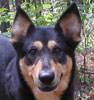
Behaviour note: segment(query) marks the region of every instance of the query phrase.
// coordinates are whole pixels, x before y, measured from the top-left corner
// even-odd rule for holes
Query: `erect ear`
[[[16,14],[12,28],[11,36],[10,40],[12,43],[17,42],[25,36],[26,36],[27,32],[29,28],[29,27],[33,29],[34,27],[33,23],[31,21],[26,13],[19,7]]]
[[[57,22],[55,27],[57,31],[58,31],[63,34],[64,38],[68,40],[68,39],[72,39],[74,42],[78,42],[81,41],[80,33],[81,29],[81,20],[79,12],[77,7],[75,3],[74,3],[65,11]]]

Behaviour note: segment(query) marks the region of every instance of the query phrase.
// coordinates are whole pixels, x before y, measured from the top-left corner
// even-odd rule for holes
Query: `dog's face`
[[[69,84],[72,72],[73,66],[72,55],[77,45],[81,39],[80,37],[81,21],[79,13],[77,8],[75,4],[74,4],[66,10],[57,22],[55,26],[56,27],[49,27],[43,26],[35,27],[29,18],[22,9],[18,9],[18,11],[16,15],[12,29],[12,33],[11,40],[15,45],[16,43],[16,47],[19,57],[19,64],[21,72],[27,84],[33,92],[34,91],[48,92],[52,91],[58,93],[60,93],[66,90]]]

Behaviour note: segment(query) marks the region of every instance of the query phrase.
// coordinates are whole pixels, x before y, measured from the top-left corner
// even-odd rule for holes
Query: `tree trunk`
[[[79,4],[83,4],[83,0],[71,0]]]
[[[15,0],[16,9],[22,4],[22,0]]]
[[[75,2],[79,4],[83,4],[83,0],[63,0],[67,2],[67,6],[70,6],[70,1]]]
[[[67,7],[69,7],[71,5],[70,0],[67,0]]]
[[[25,0],[28,2],[30,2],[30,0]]]
[[[83,0],[78,0],[79,5],[80,4],[83,4]]]
[[[6,11],[6,15],[8,13],[9,9],[9,0],[0,0],[0,8],[7,8],[8,10]],[[10,27],[10,26],[9,22],[2,22],[0,26],[1,33],[2,32],[6,32],[8,30],[6,29]]]

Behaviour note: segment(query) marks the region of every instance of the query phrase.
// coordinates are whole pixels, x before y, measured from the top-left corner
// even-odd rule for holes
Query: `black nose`
[[[39,79],[42,83],[47,85],[52,83],[52,81],[53,81],[55,76],[53,72],[41,72],[39,75]]]

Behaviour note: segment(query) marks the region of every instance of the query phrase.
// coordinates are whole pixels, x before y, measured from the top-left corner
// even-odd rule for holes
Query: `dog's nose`
[[[39,79],[42,83],[47,85],[52,83],[52,81],[53,81],[55,76],[54,73],[55,72],[41,72],[39,75]]]

